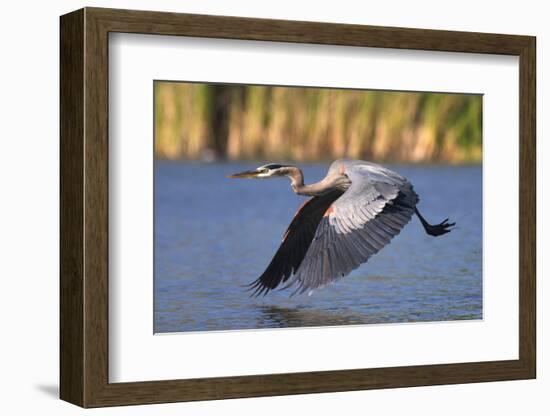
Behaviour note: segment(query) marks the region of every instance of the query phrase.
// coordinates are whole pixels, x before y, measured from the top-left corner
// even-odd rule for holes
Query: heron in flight
[[[416,207],[419,198],[409,181],[394,171],[370,162],[354,160],[337,160],[332,163],[325,178],[316,183],[305,185],[302,171],[298,167],[279,164],[267,164],[256,169],[230,175],[229,178],[249,178],[262,179],[280,177],[289,177],[293,191],[299,195],[311,197],[298,210],[284,234],[281,244],[267,268],[261,276],[249,285],[252,295],[265,294],[283,284],[282,289],[295,287],[293,294],[309,292],[342,278],[358,267],[390,242],[410,220],[413,214],[417,215],[426,233],[435,237],[448,233],[455,224],[445,220],[435,225],[429,224]]]

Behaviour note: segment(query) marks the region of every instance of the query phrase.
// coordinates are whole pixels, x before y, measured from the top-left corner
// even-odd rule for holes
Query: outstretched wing
[[[282,282],[287,281],[290,276],[298,270],[302,261],[312,242],[318,226],[326,211],[335,200],[343,194],[343,191],[335,190],[322,196],[317,196],[310,199],[298,210],[286,231],[284,235],[280,246],[269,265],[262,275],[249,286],[254,295],[265,294],[276,287]]]
[[[325,285],[345,276],[383,248],[411,220],[418,197],[407,180],[394,172],[377,165],[366,163],[349,163],[345,166],[338,165],[351,180],[351,185],[344,194],[333,203],[320,221],[308,250],[298,269],[285,287],[296,286],[295,293],[303,293]]]

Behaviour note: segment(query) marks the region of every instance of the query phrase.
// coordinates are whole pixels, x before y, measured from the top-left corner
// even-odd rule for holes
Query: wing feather
[[[249,288],[254,296],[268,293],[271,290],[277,287],[280,283],[285,282],[298,270],[314,238],[319,223],[332,203],[343,194],[343,191],[336,190],[321,196],[317,196],[310,199],[301,207],[298,210],[284,235],[282,242],[269,265],[261,276],[250,284]],[[312,268],[309,264],[307,268]]]
[[[383,167],[365,162],[348,162],[344,171],[351,181],[351,187],[333,203],[330,215],[321,218],[312,241],[299,267],[284,287],[296,286],[294,293],[303,293],[326,285],[348,274],[379,251],[391,241],[411,219],[418,197],[412,186],[405,178]],[[318,264],[331,266],[319,267]]]

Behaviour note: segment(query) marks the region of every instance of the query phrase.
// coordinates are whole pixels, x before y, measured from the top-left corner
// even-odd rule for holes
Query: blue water
[[[448,217],[458,225],[451,233],[435,238],[426,235],[416,217],[381,251],[347,277],[312,294],[289,297],[290,291],[272,291],[266,297],[250,298],[243,286],[256,279],[270,262],[292,217],[304,198],[292,193],[287,179],[255,180],[226,179],[225,175],[258,166],[258,164],[229,163],[211,164],[155,161],[155,241],[154,312],[155,332],[173,332],[361,324],[482,319],[482,171],[480,166],[389,166],[411,180],[420,198],[419,209],[432,224]],[[301,165],[307,182],[317,181],[326,174],[327,164]]]

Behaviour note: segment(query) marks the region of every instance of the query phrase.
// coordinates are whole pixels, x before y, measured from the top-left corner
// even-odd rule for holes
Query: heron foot
[[[451,227],[455,226],[455,223],[449,223],[448,218],[446,219],[440,223],[435,225],[426,224],[425,229],[427,234],[436,237],[436,236],[440,236],[447,233],[451,231],[452,229]]]

